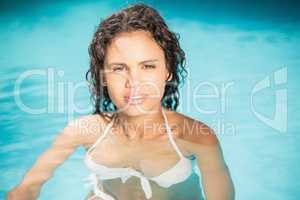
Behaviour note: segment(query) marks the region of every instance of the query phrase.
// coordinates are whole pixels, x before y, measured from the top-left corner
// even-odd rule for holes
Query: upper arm
[[[230,174],[229,170],[225,162],[220,144],[213,130],[204,124],[197,122],[203,129],[194,130],[194,133],[198,134],[192,134],[188,137],[189,145],[186,145],[189,152],[196,156],[199,169],[200,169],[203,188],[207,200],[230,200],[234,199],[234,186]]]

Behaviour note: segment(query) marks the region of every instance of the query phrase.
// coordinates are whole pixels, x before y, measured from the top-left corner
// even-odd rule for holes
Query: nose
[[[128,77],[126,81],[126,88],[129,88],[131,91],[135,91],[139,89],[138,86],[139,88],[140,82],[140,78],[138,73],[136,72],[131,72]]]
[[[140,82],[139,84],[139,80],[130,78],[128,80],[127,78],[126,84],[126,88],[129,88],[133,90],[137,90],[139,86]]]

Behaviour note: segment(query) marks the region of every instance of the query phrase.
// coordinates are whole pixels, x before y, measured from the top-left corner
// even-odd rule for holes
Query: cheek
[[[143,83],[141,89],[147,93],[151,98],[160,99],[163,95],[165,87],[165,83],[164,80],[156,78],[151,78],[153,79],[149,79],[144,82]]]
[[[123,97],[123,93],[125,85],[125,81],[126,81],[123,77],[115,75],[111,75],[113,76],[107,76],[107,87],[110,98],[114,101],[116,101],[121,98]]]

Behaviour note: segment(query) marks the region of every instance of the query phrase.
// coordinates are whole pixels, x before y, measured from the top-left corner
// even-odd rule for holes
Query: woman
[[[92,189],[87,199],[114,200],[112,199],[133,200],[137,199],[194,200],[204,199],[211,200],[229,200],[234,199],[234,189],[228,168],[224,160],[219,142],[212,129],[203,123],[175,111],[179,102],[178,86],[184,78],[185,68],[185,55],[179,44],[178,39],[174,33],[170,31],[162,18],[156,10],[143,4],[135,4],[114,14],[102,21],[95,33],[89,51],[91,60],[90,67],[86,77],[91,84],[91,89],[95,106],[95,112],[91,115],[81,117],[69,123],[57,137],[52,146],[43,154],[26,174],[21,183],[8,194],[8,199],[36,199],[43,184],[52,176],[54,169],[64,162],[79,146],[84,146],[87,150],[85,161],[86,165],[92,172],[88,179]],[[193,165],[199,167],[202,176],[195,175]]]

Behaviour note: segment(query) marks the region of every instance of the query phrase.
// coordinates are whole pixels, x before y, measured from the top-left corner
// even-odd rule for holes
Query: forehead
[[[159,60],[164,58],[164,53],[162,49],[156,42],[152,37],[150,33],[145,31],[136,31],[127,33],[122,33],[116,36],[111,42],[107,49],[106,56],[106,61],[115,61],[134,60],[138,61],[148,59],[159,59]]]

